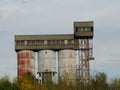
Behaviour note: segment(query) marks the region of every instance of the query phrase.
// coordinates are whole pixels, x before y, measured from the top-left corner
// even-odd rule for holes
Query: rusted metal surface
[[[89,61],[92,60],[93,56],[92,58],[92,41],[91,43],[89,39],[80,39],[79,42],[80,47],[79,54],[79,65],[77,71],[78,75],[80,79],[80,80],[84,81],[88,81],[90,78],[90,66]]]
[[[27,73],[28,72],[32,73],[31,74],[35,75],[35,62],[34,58],[35,60],[35,55],[33,51],[25,50],[21,51],[20,50],[17,54],[18,62],[18,76],[21,76]]]
[[[38,52],[38,72],[56,72],[56,55],[55,51],[51,50],[42,50]]]
[[[60,50],[58,53],[58,68],[59,66],[58,70],[60,78],[61,77],[63,76],[72,77],[70,76],[74,77],[76,73],[76,68],[75,67],[76,63],[75,50],[71,50],[67,49],[68,50]]]

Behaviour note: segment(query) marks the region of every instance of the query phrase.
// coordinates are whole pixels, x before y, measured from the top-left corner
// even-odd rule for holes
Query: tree
[[[11,86],[11,82],[9,81],[9,77],[7,76],[5,76],[1,78],[0,81],[0,90],[12,90]]]
[[[29,73],[28,73],[24,75],[20,77],[19,76],[16,83],[17,85],[20,89],[21,90],[34,90],[35,88],[35,80],[33,76]]]

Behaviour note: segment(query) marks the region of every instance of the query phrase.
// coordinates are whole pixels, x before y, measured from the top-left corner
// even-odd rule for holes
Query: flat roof
[[[15,40],[63,40],[68,39],[66,40],[70,39],[74,39],[74,34],[52,34],[54,35],[50,34],[51,35],[47,34],[49,35],[15,35]]]

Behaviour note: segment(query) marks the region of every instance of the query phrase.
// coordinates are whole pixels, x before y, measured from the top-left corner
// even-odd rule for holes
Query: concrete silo
[[[35,76],[35,53],[33,51],[27,50],[21,50],[23,51],[19,51],[17,52],[18,64],[18,76],[21,76],[27,73],[28,72],[29,72],[33,75]]]
[[[46,81],[46,79],[49,79],[47,78],[52,79],[53,79],[54,76],[56,72],[56,52],[52,50],[42,50],[38,52],[38,72],[41,77],[41,83],[47,82]]]
[[[58,68],[59,66],[58,71],[59,77],[66,77],[71,78],[76,76],[76,56],[75,58],[76,54],[75,56],[75,50],[67,49],[63,50],[60,50],[58,53]]]

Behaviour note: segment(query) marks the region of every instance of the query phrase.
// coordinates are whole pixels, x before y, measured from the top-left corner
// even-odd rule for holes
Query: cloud
[[[94,27],[95,32],[95,36],[93,40],[94,45],[93,50],[94,48],[94,52],[95,60],[91,62],[92,67],[93,69],[97,68],[97,70],[104,70],[104,71],[109,69],[109,67],[112,67],[112,63],[114,63],[115,69],[120,66],[119,65],[119,56],[120,51],[118,50],[120,45],[119,39],[120,39],[119,31],[120,27],[119,22],[120,24],[120,14],[119,10],[120,6],[118,0],[109,0],[111,1],[105,0],[106,1],[100,0],[99,1],[93,0],[42,0],[1,0],[0,3],[0,32],[0,40],[1,42],[0,47],[1,53],[0,57],[2,58],[2,62],[0,63],[4,64],[1,67],[5,68],[5,73],[11,66],[11,73],[12,71],[13,73],[16,68],[16,55],[14,49],[14,35],[17,34],[50,34],[63,33],[61,34],[68,33],[73,33],[73,22],[75,21],[79,21],[94,20],[95,28]],[[7,67],[5,64],[8,60],[14,62]]]
[[[35,27],[36,33],[39,29],[43,29],[45,27],[46,31],[56,29],[57,31],[58,32],[63,29],[64,29],[71,30],[65,33],[67,33],[71,31],[71,34],[74,31],[70,28],[74,27],[72,25],[74,20],[95,20],[95,25],[96,23],[97,28],[100,28],[102,32],[105,29],[101,29],[101,27],[106,28],[106,30],[111,30],[110,26],[112,26],[110,20],[112,21],[115,20],[111,18],[116,17],[117,17],[117,14],[113,14],[118,12],[115,11],[118,7],[119,6],[110,2],[105,2],[103,5],[103,3],[99,1],[99,3],[93,0],[94,1],[86,1],[80,0],[82,1],[76,0],[75,1],[69,0],[65,0],[64,2],[59,0],[44,1],[40,0],[31,1],[33,0],[17,0],[16,3],[12,3],[16,1],[14,0],[12,0],[10,4],[6,4],[3,6],[3,10],[5,10],[4,14],[2,15],[6,16],[7,19],[4,19],[5,24],[7,24],[7,27],[12,28],[12,31],[18,31],[22,30],[26,31],[29,30],[33,30]],[[29,2],[25,4],[19,2],[25,2],[24,1]],[[115,19],[117,24],[119,21]],[[114,8],[111,8],[111,4],[112,6]],[[3,28],[5,28],[3,24]],[[64,33],[65,30],[63,30]],[[104,19],[104,23],[103,21]],[[109,23],[108,21],[109,19]],[[47,24],[47,28],[46,26]],[[109,24],[109,28],[108,26]],[[112,13],[113,12],[115,13]],[[113,16],[110,16],[111,15]]]

